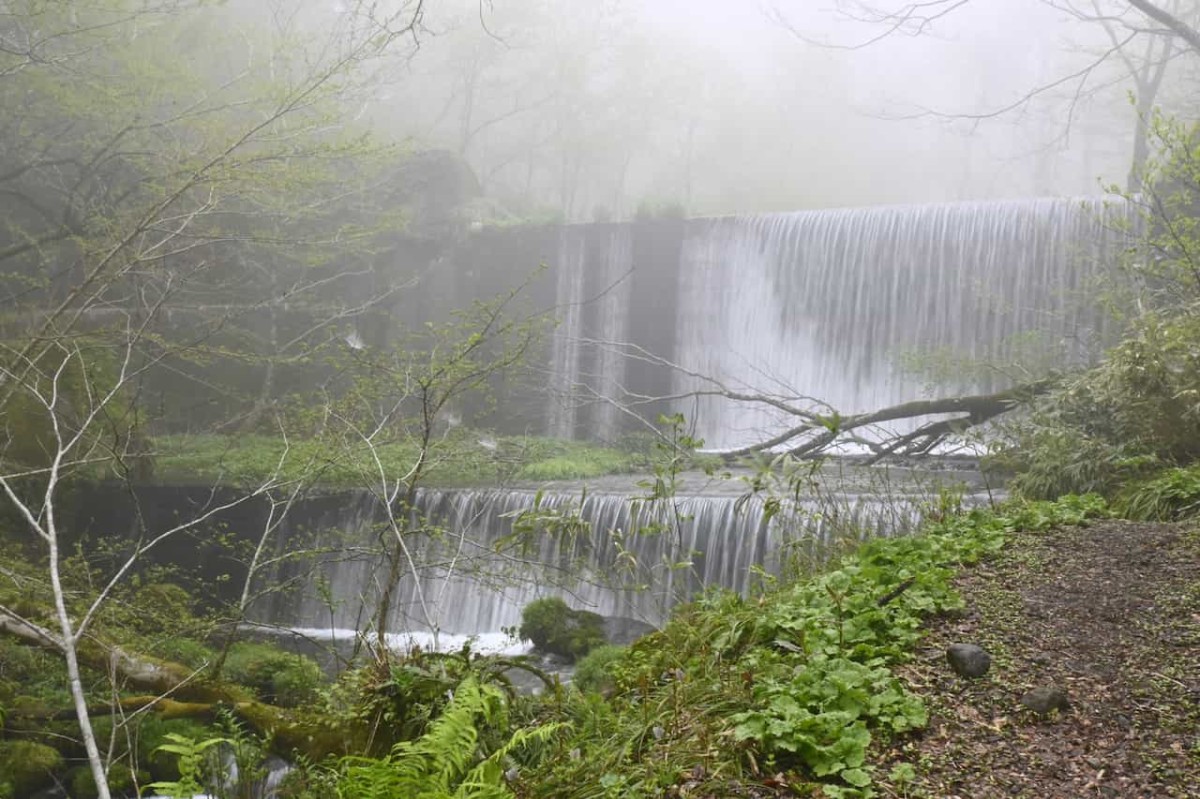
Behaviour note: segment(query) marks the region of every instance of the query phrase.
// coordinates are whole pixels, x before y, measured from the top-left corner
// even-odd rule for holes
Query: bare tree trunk
[[[60,577],[59,562],[58,537],[53,517],[52,488],[48,492],[48,513],[47,532],[49,536],[49,569],[57,619],[60,629],[62,648],[68,674],[69,687],[80,732],[87,756],[89,766],[96,786],[98,799],[110,799],[111,795],[108,786],[104,761],[101,756],[90,717],[81,677],[76,644],[77,639],[70,616],[65,603],[65,597]]]

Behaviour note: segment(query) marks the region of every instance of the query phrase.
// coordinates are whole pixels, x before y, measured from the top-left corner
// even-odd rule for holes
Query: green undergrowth
[[[220,482],[239,484],[260,482],[279,470],[283,479],[306,479],[319,484],[360,487],[379,477],[375,454],[390,480],[409,473],[419,457],[416,443],[401,442],[379,445],[374,454],[363,444],[334,445],[316,440],[294,440],[286,445],[282,438],[262,435],[175,435],[158,437],[154,442],[155,478],[165,482]],[[433,443],[428,454],[425,483],[439,485],[484,484],[507,480],[542,481],[592,478],[610,474],[629,473],[647,468],[647,455],[634,450],[539,437],[500,437],[460,430]]]
[[[518,698],[505,676],[514,663],[459,654],[424,655],[347,672],[332,686],[319,685],[313,666],[261,645],[238,645],[226,660],[226,675],[269,700],[284,701],[321,718],[321,728],[361,757],[299,765],[293,799],[386,794],[405,779],[437,779],[436,796],[628,798],[674,795],[747,795],[748,785],[775,778],[801,796],[860,797],[873,796],[870,749],[926,724],[926,708],[897,679],[893,669],[913,655],[923,618],[961,605],[951,581],[958,569],[999,549],[1010,531],[1076,523],[1106,510],[1102,499],[1088,495],[951,516],[926,526],[920,536],[871,540],[821,573],[786,582],[761,575],[763,590],[751,598],[715,591],[676,611],[668,625],[627,648],[605,647],[581,664],[578,685]],[[32,740],[58,750],[65,760],[49,769],[59,781],[86,783],[86,775],[66,773],[80,761],[69,721],[46,724],[44,712],[69,707],[61,663],[50,655],[6,642],[0,649],[0,708],[9,726],[0,741]],[[181,780],[180,759],[162,756],[163,741],[203,742],[230,732],[183,719],[168,722],[146,713],[129,731],[116,760],[138,784]],[[158,582],[131,593],[97,629],[117,641],[150,643],[150,627],[184,628],[190,625],[187,595]],[[38,619],[43,597],[23,580],[6,586],[5,602],[18,603]],[[96,704],[109,700],[107,680],[88,673]],[[106,741],[114,736],[110,720],[100,719],[98,731]],[[143,600],[161,615],[151,622]]]
[[[1147,478],[1130,482],[1119,493],[1114,503],[1118,514],[1131,519],[1162,521],[1180,520],[1195,516],[1200,512],[1200,463],[1189,466],[1167,468]]]
[[[958,608],[962,603],[951,582],[958,569],[1000,549],[1010,531],[1077,523],[1106,511],[1103,499],[1091,495],[1011,506],[999,511],[977,510],[927,525],[919,536],[869,541],[824,572],[788,585],[774,584],[754,599],[717,591],[677,611],[663,630],[646,637],[603,665],[610,682],[604,694],[571,692],[545,705],[536,721],[569,721],[574,732],[563,740],[560,753],[523,774],[520,795],[589,798],[666,796],[684,783],[702,781],[710,791],[733,790],[737,784],[778,774],[800,796],[865,797],[873,795],[869,747],[922,727],[927,719],[922,700],[906,691],[892,670],[912,656],[925,616]]]

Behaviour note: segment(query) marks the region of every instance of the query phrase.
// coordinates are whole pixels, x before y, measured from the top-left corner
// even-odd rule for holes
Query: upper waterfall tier
[[[613,355],[649,352],[730,388],[812,397],[846,413],[921,397],[926,380],[901,367],[907,357],[1003,363],[1034,351],[1058,364],[1087,359],[1107,337],[1096,298],[1101,276],[1108,274],[1123,246],[1124,205],[1099,199],[1037,199],[813,211],[706,219],[567,226],[559,229],[556,298],[563,321],[553,343],[550,426],[553,433],[611,437],[619,420],[604,400],[617,398],[621,390],[638,395],[688,393],[706,384],[682,371],[652,381],[645,364]],[[712,447],[737,446],[780,424],[768,413],[714,398],[676,403]],[[941,390],[955,392],[996,389],[996,380],[961,373]],[[604,411],[580,412],[588,402]]]

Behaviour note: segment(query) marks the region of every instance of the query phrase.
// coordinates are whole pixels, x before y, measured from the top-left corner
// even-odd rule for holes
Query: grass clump
[[[582,479],[627,472],[631,471],[635,463],[628,453],[610,449],[584,445],[579,445],[575,442],[569,442],[568,453],[552,456],[529,463],[521,468],[517,475],[519,479],[540,482],[544,481]]]
[[[1118,514],[1131,519],[1161,521],[1172,521],[1190,518],[1200,512],[1200,463],[1189,466],[1165,469],[1151,477],[1130,483],[1118,495],[1115,504]]]

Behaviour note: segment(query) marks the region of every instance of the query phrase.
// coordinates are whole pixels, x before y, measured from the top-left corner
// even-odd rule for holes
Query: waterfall
[[[1087,360],[1109,336],[1093,290],[1124,244],[1118,231],[1128,210],[1096,200],[1042,199],[801,212],[724,218],[565,226],[528,241],[517,234],[499,251],[530,255],[531,247],[550,246],[558,253],[553,288],[560,321],[548,351],[546,429],[561,437],[612,440],[622,431],[622,417],[607,399],[684,394],[697,388],[696,378],[670,371],[649,358],[626,360],[604,342],[623,342],[736,388],[815,398],[846,414],[915,399],[926,393],[922,381],[897,366],[906,352],[943,352],[951,365],[960,357],[1002,362],[1023,352],[1022,337],[1035,333],[1056,365]],[[657,519],[622,495],[461,489],[420,491],[406,538],[416,567],[396,587],[394,630],[432,629],[461,634],[491,632],[519,623],[521,608],[534,598],[553,594],[605,616],[660,622],[670,607],[713,585],[748,593],[757,571],[776,572],[799,550],[816,548],[848,528],[883,534],[904,530],[918,514],[916,500],[833,493],[829,502],[798,501],[783,514],[766,519],[761,504],[725,495],[680,497]],[[298,601],[277,602],[263,614],[269,621],[304,627],[362,629],[378,592],[379,571],[366,553],[379,540],[384,513],[365,495],[347,504],[323,569],[333,607],[310,590]],[[678,406],[711,448],[737,446],[777,429],[783,420],[765,410],[710,397]],[[513,518],[536,507],[548,512],[576,511],[587,524],[572,535],[533,535],[522,549]],[[998,389],[1001,381],[962,369],[941,390],[957,393]],[[489,258],[505,238],[494,235],[476,255]],[[648,521],[668,522],[658,534],[634,534]]]
[[[556,435],[608,440],[619,422],[611,405],[604,416],[580,417],[579,408],[603,396],[687,393],[704,384],[678,372],[666,391],[642,386],[627,363],[593,344],[594,340],[626,341],[735,389],[814,398],[846,414],[927,396],[925,381],[900,365],[905,356],[918,355],[1001,364],[1034,352],[1057,365],[1084,362],[1108,340],[1096,293],[1125,243],[1120,230],[1129,215],[1126,206],[1101,199],[1035,199],[810,211],[691,220],[673,227],[658,221],[563,227],[560,232],[557,299],[562,320],[553,345],[549,432]],[[777,413],[712,397],[677,405],[711,448],[726,448],[760,440],[783,424]],[[938,387],[944,394],[998,390],[1003,381],[962,371]],[[602,295],[601,286],[629,270],[652,291],[622,289]],[[669,314],[668,332],[642,340],[637,331],[648,326],[644,317]],[[674,296],[665,298],[663,286],[674,286]],[[646,276],[673,275],[669,282]],[[678,246],[663,245],[674,236]]]
[[[586,438],[602,441],[614,439],[618,432],[618,409],[611,403],[596,400],[605,397],[616,397],[625,374],[621,355],[608,343],[624,341],[627,329],[629,284],[628,277],[632,264],[632,234],[629,225],[564,225],[559,234],[556,304],[560,321],[551,343],[551,370],[548,427],[549,434],[561,438]]]
[[[690,221],[681,256],[676,360],[686,368],[721,380],[725,386],[816,398],[847,414],[920,398],[923,382],[898,367],[902,355],[924,352],[1002,363],[1018,353],[1022,336],[1037,332],[1043,352],[1078,362],[1094,354],[1105,324],[1096,302],[1096,279],[1115,256],[1121,240],[1110,222],[1116,211],[1100,200],[1042,199],[817,211]],[[696,413],[700,432],[712,447],[737,446],[783,428],[777,415],[719,399],[705,399]],[[942,388],[951,393],[996,390],[995,381],[966,377]],[[699,385],[687,377],[676,380],[680,392]]]
[[[670,607],[714,586],[749,593],[758,567],[775,573],[788,553],[819,549],[851,526],[868,534],[887,534],[907,529],[917,518],[915,501],[884,502],[867,495],[842,497],[837,503],[809,501],[793,504],[787,512],[765,521],[761,502],[730,496],[680,496],[668,505],[640,503],[618,494],[577,494],[513,490],[428,490],[420,491],[413,522],[436,532],[407,538],[419,572],[406,574],[397,588],[392,630],[422,631],[433,627],[452,634],[485,633],[520,624],[521,609],[531,600],[548,595],[561,596],[572,605],[610,617],[631,618],[651,624],[661,623]],[[262,615],[272,623],[296,627],[362,629],[376,593],[372,586],[379,571],[363,553],[376,538],[385,515],[368,494],[351,501],[336,536],[323,542],[338,552],[323,565],[323,577],[334,600],[332,609],[311,586],[299,597],[276,602]],[[540,529],[530,536],[527,547],[517,546],[513,522],[518,513],[534,510],[576,514],[588,524],[575,535],[552,535]],[[665,525],[662,532],[638,535],[634,531],[656,522]]]

